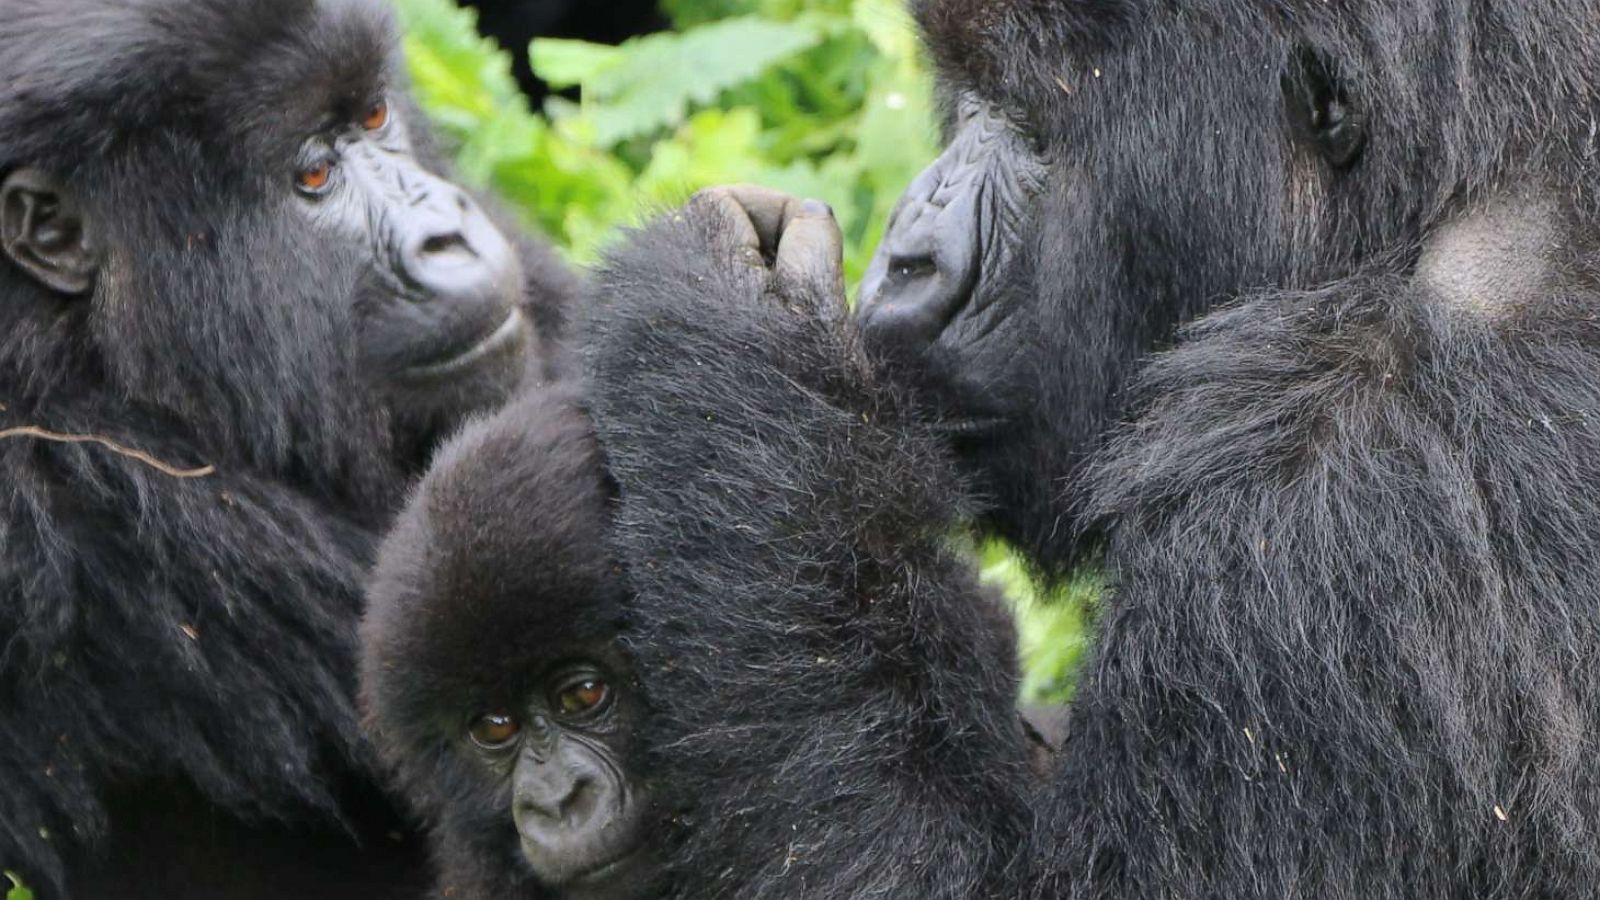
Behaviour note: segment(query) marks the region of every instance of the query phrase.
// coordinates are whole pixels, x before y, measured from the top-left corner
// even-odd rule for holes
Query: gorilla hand
[[[819,315],[828,320],[844,319],[845,310],[842,233],[830,207],[819,200],[798,198],[758,185],[733,185],[710,188],[699,192],[689,201],[688,214],[707,217],[720,224],[752,263],[771,270],[772,287],[791,309]]]

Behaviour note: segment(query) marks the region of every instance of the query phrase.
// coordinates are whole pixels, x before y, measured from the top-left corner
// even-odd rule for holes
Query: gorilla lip
[[[622,872],[640,857],[643,848],[636,846],[606,862],[577,874],[567,881],[565,886],[570,887],[596,884],[605,881]]]
[[[407,376],[423,379],[434,379],[454,375],[474,365],[492,354],[515,345],[522,340],[524,317],[519,308],[513,308],[501,324],[476,344],[459,354],[441,362],[411,367],[404,371]]]

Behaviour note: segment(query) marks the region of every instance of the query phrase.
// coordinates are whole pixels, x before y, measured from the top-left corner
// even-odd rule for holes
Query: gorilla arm
[[[1027,754],[1017,717],[1014,637],[987,602],[950,538],[966,515],[960,483],[938,440],[911,421],[909,399],[877,380],[863,360],[842,303],[838,230],[825,206],[740,187],[711,193],[637,233],[602,265],[588,339],[597,429],[621,493],[614,538],[636,594],[628,641],[650,701],[654,776],[687,827],[669,862],[681,891],[695,897],[969,897],[1005,894],[1002,879],[1028,820]]]
[[[1569,829],[1593,808],[1594,777],[1586,736],[1598,728],[1591,661],[1600,649],[1596,575],[1600,422],[1579,412],[1599,404],[1600,339],[1590,298],[1555,299],[1516,323],[1466,316],[1398,275],[1355,278],[1313,293],[1271,293],[1202,320],[1140,378],[1136,408],[1143,409],[1092,468],[1088,512],[1105,532],[1110,594],[1104,599],[1099,644],[1080,682],[1036,853],[1045,869],[1035,897],[1266,897],[1411,898],[1556,896],[1594,879],[1593,836]]]

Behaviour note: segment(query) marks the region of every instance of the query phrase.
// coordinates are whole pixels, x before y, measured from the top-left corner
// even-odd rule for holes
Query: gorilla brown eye
[[[309,193],[320,193],[325,190],[331,181],[334,166],[332,161],[325,159],[309,165],[299,171],[296,176],[296,184],[303,191]]]
[[[382,129],[389,121],[389,108],[386,100],[380,100],[369,109],[361,121],[361,126],[368,131],[376,131]]]
[[[598,679],[587,679],[574,683],[560,692],[557,697],[557,708],[565,715],[576,715],[596,710],[605,703],[609,695],[609,689],[605,682]]]
[[[510,743],[520,732],[520,723],[514,718],[508,715],[499,713],[490,713],[478,717],[469,728],[469,734],[473,742],[483,749],[499,749]]]

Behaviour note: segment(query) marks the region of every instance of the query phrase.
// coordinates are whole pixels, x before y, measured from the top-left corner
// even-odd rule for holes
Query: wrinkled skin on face
[[[1011,339],[1026,332],[1028,309],[1015,294],[1016,286],[1028,283],[1028,249],[1036,202],[1047,173],[1045,163],[998,110],[972,97],[963,97],[947,149],[909,187],[889,221],[888,228],[860,288],[863,333],[891,359],[915,366],[924,360],[943,376],[942,391],[932,395],[951,404],[943,424],[958,434],[979,434],[1025,414],[1032,400],[1031,392],[996,391],[997,384],[1020,384],[1027,379],[1029,361]]]
[[[404,112],[375,96],[356,121],[333,124],[305,141],[294,182],[301,212],[316,232],[366,248],[372,262],[356,301],[363,372],[414,415],[485,396],[502,397],[520,375],[530,339],[530,324],[518,308],[524,276],[511,244],[468,193],[420,165],[414,154]]]
[[[972,97],[962,99],[953,137],[940,157],[919,175],[900,200],[862,284],[862,319],[881,343],[913,353],[937,340],[948,327],[975,329],[971,342],[998,324],[1003,312],[993,309],[1000,288],[1018,275],[1012,269],[1019,263],[1036,200],[1047,170],[1009,123],[993,109]]]
[[[893,216],[859,293],[858,313],[866,342],[897,375],[917,385],[994,503],[989,522],[1053,569],[1076,553],[1077,533],[1066,498],[1107,426],[1119,413],[1121,388],[1144,356],[1172,339],[1179,325],[1215,304],[1264,286],[1305,287],[1349,271],[1373,240],[1394,240],[1429,197],[1427,185],[1401,193],[1371,172],[1363,71],[1320,39],[1294,41],[1269,29],[1248,38],[1199,14],[1169,25],[1158,8],[1123,13],[1010,3],[927,0],[914,6],[935,60],[945,109],[946,150],[910,185]],[[1359,204],[1390,202],[1358,228]],[[1196,84],[1227,85],[1229,90],[1192,90]]]
[[[522,854],[540,882],[571,900],[625,900],[646,895],[650,855],[645,848],[648,787],[627,764],[638,727],[638,700],[617,674],[627,669],[615,649],[592,647],[539,675],[534,689],[516,707],[470,713],[461,749],[481,765],[486,775],[509,786],[510,818],[515,824]]]

